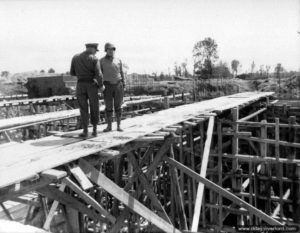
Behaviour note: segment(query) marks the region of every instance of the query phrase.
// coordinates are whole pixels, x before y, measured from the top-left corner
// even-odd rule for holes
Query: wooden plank
[[[24,184],[22,183],[17,186],[19,186],[17,190],[15,187],[13,187],[2,189],[1,188],[0,197],[0,202],[3,202],[12,198],[13,198],[26,194],[39,188],[42,187],[46,186],[54,181],[55,180],[49,180],[48,178],[42,177],[39,179],[29,184]]]
[[[62,182],[72,189],[75,192],[88,204],[92,206],[95,209],[101,214],[107,218],[111,223],[115,223],[116,219],[114,216],[113,216],[108,212],[93,198],[87,193],[80,189],[80,187],[73,182],[70,178],[66,177],[67,178],[64,178]]]
[[[244,161],[251,162],[249,161],[256,162],[265,162],[277,164],[278,162],[285,163],[293,164],[296,163],[300,163],[300,159],[296,159],[280,158],[276,159],[275,157],[263,157],[251,155],[239,154],[234,155],[225,153],[221,155],[223,156],[221,157],[233,159],[236,158],[240,160],[238,161]],[[212,153],[209,155],[216,157],[217,157],[217,154],[212,154]]]
[[[81,186],[83,190],[87,190],[93,187],[93,185],[83,172],[79,166],[77,166],[75,167],[70,169],[70,170],[72,174]]]
[[[56,200],[61,203],[78,211],[82,213],[86,214],[92,219],[96,221],[100,220],[104,222],[108,222],[107,219],[103,218],[101,215],[90,209],[84,204],[83,204],[71,196],[58,190],[59,189],[49,186],[37,189],[37,193],[38,192],[51,199]]]
[[[56,120],[63,119],[72,118],[80,115],[79,110],[80,109],[72,109],[74,110],[69,110],[53,112],[46,113],[33,115],[17,117],[13,118],[4,119],[0,120],[0,131],[6,130],[19,127],[23,127],[25,125],[36,124],[40,122],[48,122]]]
[[[170,170],[171,178],[175,187],[174,186],[175,192],[175,198],[177,210],[177,212],[179,216],[181,229],[187,230],[188,229],[187,224],[187,219],[185,213],[184,198],[182,194],[180,186],[179,181],[178,173],[176,167],[170,167]],[[170,157],[174,159],[174,152],[173,143],[170,148]]]
[[[232,154],[234,155],[238,153],[239,147],[239,137],[238,139],[239,125],[237,124],[233,124],[232,127],[234,134],[232,138]],[[239,107],[238,107],[231,109],[232,120],[234,123],[238,121],[239,117]],[[238,192],[240,191],[238,186],[239,186],[237,181],[238,181],[235,175],[233,176],[232,177],[232,188],[233,192]],[[238,161],[235,157],[233,160],[232,158],[232,170],[234,174],[237,171],[238,167]],[[240,224],[239,222],[236,224]]]
[[[218,171],[218,183],[221,188],[223,185],[222,178],[223,180],[223,168],[222,163],[223,157],[222,159],[223,143],[222,127],[222,123],[219,119],[217,122],[217,127],[218,143],[217,141],[218,149]],[[223,198],[220,194],[218,197],[219,212],[218,219],[219,227],[222,228],[223,226]]]
[[[64,171],[53,169],[49,169],[47,170],[46,170],[42,172],[41,171],[41,176],[52,180],[59,180],[67,176],[67,173]]]
[[[263,108],[245,117],[238,120],[238,122],[241,122],[246,121],[253,118],[254,117],[266,111],[267,109],[268,108]]]
[[[188,126],[190,126],[194,127],[198,125],[196,122],[186,121],[183,122],[183,123]]]
[[[135,141],[140,142],[152,142],[159,141],[163,141],[165,137],[163,136],[142,136],[144,137],[140,137],[136,139],[135,140]]]
[[[43,227],[45,230],[50,230],[50,225],[53,218],[55,214],[55,212],[59,204],[59,202],[55,200],[52,204],[52,205],[47,216],[45,221]],[[65,184],[61,184],[60,188],[59,186],[59,191],[64,192],[66,186]]]
[[[265,139],[256,137],[252,137],[238,136],[240,139],[244,139],[246,140],[258,142],[272,144],[276,144],[274,145],[278,144],[282,146],[297,148],[300,148],[300,143],[297,143],[293,142],[293,143],[285,141],[278,141],[271,139]]]
[[[260,210],[254,207],[245,201],[239,198],[230,192],[211,181],[201,176],[187,167],[173,159],[166,157],[163,158],[172,165],[175,166],[183,171],[188,175],[207,186],[207,188],[209,188],[213,190],[223,196],[237,204],[241,207],[245,208],[246,209],[266,222],[271,225],[283,225],[282,223],[274,219]]]
[[[122,202],[131,209],[162,230],[166,232],[182,232],[177,229],[154,213],[139,202],[112,181],[105,176],[105,175],[94,168],[81,158],[80,162],[80,166],[90,179],[104,189],[109,193]]]
[[[41,204],[39,202],[29,199],[25,198],[27,199],[25,199],[21,197],[13,197],[9,199],[11,201],[21,203],[27,205],[29,205],[37,207],[41,207]]]
[[[248,127],[260,127],[264,125],[268,127],[276,127],[276,123],[268,123],[270,122],[262,124],[261,122],[243,121],[245,122],[236,122],[240,125],[244,125]],[[280,125],[279,123],[279,127],[284,128],[292,128],[299,129],[300,127],[300,125],[295,125],[285,124],[281,123]]]
[[[206,174],[210,149],[212,137],[214,125],[214,118],[212,115],[209,119],[209,122],[207,132],[207,138],[206,138],[204,150],[201,165],[200,176],[202,177],[206,177]],[[197,231],[198,229],[202,201],[204,190],[204,184],[200,183],[198,185],[197,194],[195,202],[194,213],[192,223],[191,231]]]
[[[13,221],[14,219],[10,212],[3,203],[0,203],[0,205],[8,219]]]
[[[17,117],[13,118],[4,119],[0,120],[0,132],[4,130],[13,129],[14,129],[31,125],[43,122],[49,122],[58,120],[71,118],[80,116],[79,109],[72,109],[70,110],[54,111],[34,115]],[[100,107],[100,111],[104,111],[105,107],[101,105]],[[136,104],[134,103],[130,103],[134,101],[129,101],[125,104]],[[140,100],[144,102],[148,100]],[[33,104],[29,103],[27,103],[31,105]],[[54,107],[56,106],[52,106],[50,107]]]
[[[0,158],[1,162],[0,166],[0,170],[5,169],[12,166],[18,166],[22,167],[22,162],[33,162],[35,159],[34,154],[40,156],[46,151],[60,147],[64,145],[69,144],[79,141],[83,139],[67,138],[63,138],[52,136],[48,136],[50,137],[45,137],[38,140],[34,140],[26,141],[22,143],[12,144],[13,146],[6,147],[0,148]],[[48,167],[51,168],[53,167]]]

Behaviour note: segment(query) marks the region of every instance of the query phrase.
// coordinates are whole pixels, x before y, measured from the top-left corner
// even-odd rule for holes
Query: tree
[[[208,37],[201,41],[197,42],[194,46],[193,50],[194,64],[194,70],[195,74],[210,75],[212,70],[212,65],[218,58],[218,54],[217,49],[218,45],[217,44],[212,38]]]
[[[280,73],[284,70],[281,64],[279,63],[278,63],[275,68],[276,79],[278,80],[279,90],[279,96],[281,92],[281,77]]]
[[[233,77],[236,77],[236,75],[237,77],[238,67],[240,63],[239,61],[234,59],[233,61],[232,59],[231,65]]]
[[[155,78],[157,78],[157,72],[152,72],[152,76]]]
[[[9,71],[2,71],[1,73],[1,77],[3,77],[7,78],[9,75]]]
[[[271,67],[267,65],[266,68],[266,74],[269,79],[269,71]]]
[[[51,67],[48,71],[48,73],[55,73],[55,70],[52,68]]]
[[[179,67],[175,61],[174,68],[174,70],[175,76],[181,76],[182,74],[181,69],[180,65]]]
[[[185,60],[185,61],[181,63],[181,68],[182,74],[184,77],[188,77],[189,75],[189,73],[187,69],[187,60]]]
[[[251,65],[251,77],[253,75],[255,67],[255,65],[254,60]]]
[[[260,65],[260,70],[259,68],[260,76],[263,76],[264,70],[264,65]]]
[[[164,80],[165,78],[165,76],[163,72],[161,72],[159,76],[160,80]]]
[[[40,72],[41,73],[45,73],[45,70],[42,69]]]
[[[226,63],[221,61],[216,65],[214,66],[212,70],[213,76],[214,77],[220,78],[221,77],[223,78],[230,77],[231,74],[229,69]]]

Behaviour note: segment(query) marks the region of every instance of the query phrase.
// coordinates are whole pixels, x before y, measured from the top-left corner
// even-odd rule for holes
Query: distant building
[[[76,86],[77,78],[73,76],[61,74],[45,74],[45,75],[33,77],[28,77],[27,82],[25,85],[28,91],[28,97],[30,98],[47,97],[58,95],[63,95],[74,94]]]

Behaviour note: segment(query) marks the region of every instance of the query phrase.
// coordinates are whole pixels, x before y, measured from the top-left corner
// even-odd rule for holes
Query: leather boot
[[[107,124],[107,128],[105,128],[103,132],[108,132],[112,130],[112,113],[107,112],[106,115]]]
[[[82,133],[78,135],[81,137],[88,137],[88,129],[86,128],[84,128]]]
[[[123,130],[120,125],[121,123],[121,121],[119,120],[117,120],[117,131],[118,131],[122,132]]]
[[[98,135],[97,130],[97,124],[95,124],[94,126],[93,124],[93,129],[92,136],[96,137]]]
[[[120,128],[122,127],[120,126],[121,124],[122,113],[120,112],[116,112],[117,127],[117,131],[123,132],[122,131],[124,130]]]
[[[108,122],[107,128],[104,129],[103,132],[108,132],[112,130],[112,123],[110,122]]]

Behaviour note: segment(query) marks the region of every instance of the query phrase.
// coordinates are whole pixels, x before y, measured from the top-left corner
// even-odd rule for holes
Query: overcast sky
[[[300,70],[300,34],[296,33],[300,30],[300,0],[132,0],[0,0],[0,71],[7,70],[12,73],[53,68],[58,72],[65,72],[69,70],[70,62],[73,55],[82,51],[86,42],[98,42],[101,50],[96,54],[99,58],[104,55],[103,46],[106,41],[114,42],[117,48],[116,55],[129,65],[129,73],[137,72],[142,73],[163,72],[168,73],[168,69],[173,72],[174,62],[182,62],[187,58],[191,72],[192,62],[192,50],[195,43],[207,37],[213,38],[217,41],[220,60],[227,62],[229,66],[233,59],[239,60],[242,65],[241,71],[249,71],[253,60],[257,68],[261,65],[271,65],[272,70],[277,63],[281,63],[287,70]]]

